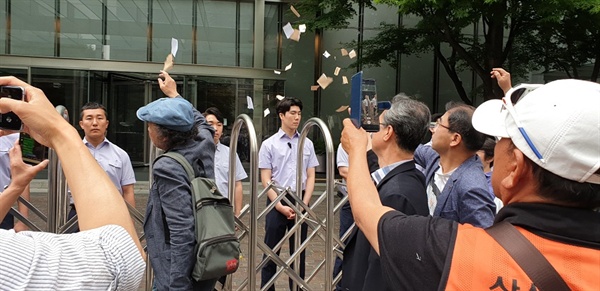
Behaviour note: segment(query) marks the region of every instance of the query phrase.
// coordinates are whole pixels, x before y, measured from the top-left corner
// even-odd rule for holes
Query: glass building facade
[[[277,130],[279,122],[275,109],[277,95],[297,97],[304,102],[303,120],[317,115],[328,124],[335,142],[339,141],[342,120],[348,114],[335,112],[338,107],[350,104],[350,85],[342,83],[342,76],[349,78],[359,69],[349,66],[356,60],[341,55],[341,49],[353,50],[343,44],[359,40],[359,30],[365,39],[376,35],[381,22],[415,25],[417,20],[409,17],[399,18],[395,10],[382,6],[376,10],[365,10],[363,22],[352,19],[349,29],[302,33],[298,42],[287,39],[281,29],[288,21],[297,26],[302,21],[289,11],[290,4],[282,1],[122,0],[0,0],[0,75],[14,75],[42,89],[54,104],[66,106],[71,114],[71,122],[78,130],[79,108],[88,101],[96,101],[108,106],[110,123],[107,137],[128,152],[134,165],[147,165],[150,142],[144,124],[136,118],[135,111],[145,104],[162,96],[156,81],[157,75],[170,51],[171,38],[178,39],[179,48],[171,74],[180,85],[180,93],[201,111],[211,106],[217,106],[227,118],[226,127],[230,129],[236,116],[245,112],[253,119],[259,140],[265,139]],[[385,64],[377,68],[363,68],[364,76],[376,79],[379,99],[388,100],[400,91],[416,97],[430,106],[433,113],[441,110],[445,102],[454,99],[456,94],[450,80],[440,71],[432,54],[418,56],[403,56],[396,68]],[[322,73],[335,79],[326,90],[310,91]],[[247,157],[247,149],[240,147],[240,155],[243,160]],[[463,81],[475,80],[470,73],[464,73]],[[254,109],[248,109],[247,96],[252,97]],[[326,50],[332,55],[328,58],[321,56]],[[264,117],[264,109],[269,109],[271,113]],[[341,69],[339,75],[334,75],[337,66]],[[292,69],[284,70],[291,63]]]

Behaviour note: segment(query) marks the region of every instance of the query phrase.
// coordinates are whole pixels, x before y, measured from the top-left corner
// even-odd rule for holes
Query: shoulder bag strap
[[[533,282],[538,289],[544,291],[552,290],[561,291],[571,290],[560,275],[537,248],[518,231],[512,224],[503,221],[486,229],[486,232],[500,244],[517,263]]]

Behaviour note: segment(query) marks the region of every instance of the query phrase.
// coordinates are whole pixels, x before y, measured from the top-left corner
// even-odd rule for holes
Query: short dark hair
[[[108,121],[108,114],[106,108],[101,104],[97,102],[89,102],[85,104],[84,104],[81,109],[80,112],[80,119],[78,120],[83,120],[83,114],[84,110],[98,109],[102,109],[103,110],[105,114],[105,117]]]
[[[395,101],[389,110],[385,111],[382,122],[392,127],[396,136],[396,142],[399,147],[404,150],[413,153],[419,145],[428,131],[429,123],[431,117],[429,109],[424,103],[408,98],[403,98]]]
[[[586,209],[595,209],[600,207],[600,184],[586,183],[582,183],[564,178],[544,169],[525,156],[526,161],[531,165],[533,175],[537,181],[538,195],[543,198],[547,199],[561,205]],[[511,142],[509,150],[516,149],[516,146]],[[600,169],[595,173],[600,174]]]
[[[194,125],[191,130],[184,132],[169,129],[161,125],[157,124],[156,123],[156,127],[158,131],[158,136],[166,138],[165,151],[174,148],[174,147],[185,143],[185,142],[193,140],[198,133],[198,128]]]
[[[218,108],[214,107],[209,107],[202,113],[204,117],[207,117],[209,115],[214,115],[217,120],[221,123],[224,123],[224,119],[222,114]]]
[[[302,101],[296,98],[292,97],[288,97],[279,101],[276,107],[277,114],[281,113],[284,114],[289,111],[292,106],[298,106],[302,112],[303,107],[302,102]]]
[[[449,129],[454,132],[460,134],[467,150],[474,152],[480,150],[484,143],[486,135],[474,129],[472,122],[472,116],[475,109],[473,106],[463,104],[452,107],[448,112],[447,110],[448,116]]]
[[[486,136],[484,143],[481,149],[484,153],[484,159],[486,160],[494,157],[494,149],[496,144],[496,140],[495,138],[490,136]],[[493,166],[493,160],[490,164],[490,166]]]

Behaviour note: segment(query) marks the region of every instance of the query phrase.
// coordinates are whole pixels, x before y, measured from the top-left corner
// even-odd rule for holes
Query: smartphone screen
[[[0,115],[0,128],[9,130],[20,131],[22,128],[22,123],[20,119],[17,115],[12,112],[8,112]],[[0,86],[0,98],[10,98],[18,100],[24,100],[24,88],[17,86]]]
[[[46,159],[47,159],[48,151],[47,147],[39,143],[34,139],[26,133],[22,132],[20,134],[19,141],[22,153],[22,157],[24,162],[30,164],[35,165]]]
[[[351,100],[351,118],[357,127],[361,127],[369,132],[375,132],[379,130],[378,102],[377,100],[376,83],[374,79],[362,79],[362,72],[359,72],[352,77]]]

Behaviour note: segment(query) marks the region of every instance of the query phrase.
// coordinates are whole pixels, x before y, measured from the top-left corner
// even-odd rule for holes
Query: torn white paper
[[[348,55],[348,51],[346,49],[342,48],[341,51],[341,55],[343,56],[347,56]]]
[[[300,34],[301,34],[299,30],[297,29],[293,29],[293,33],[292,34],[289,38],[290,39],[295,40],[293,41],[299,42],[300,38]]]
[[[289,39],[294,31],[294,30],[291,24],[288,22],[284,27],[283,25],[283,30],[285,35],[287,39]]]
[[[336,67],[334,73],[335,76],[338,76],[341,69],[340,67]]]
[[[300,24],[299,26],[299,30],[301,33],[305,33],[306,31],[306,25],[304,24]]]
[[[330,53],[327,51],[326,50],[323,54],[323,55],[325,58],[329,58],[330,57]]]
[[[249,96],[247,96],[247,108],[250,109],[254,109],[253,104],[252,98]]]
[[[176,57],[176,54],[178,50],[178,40],[174,38],[172,38],[171,43],[171,55],[172,53],[173,57]]]
[[[318,85],[312,85],[311,87],[311,91],[317,91],[318,90],[320,86]]]
[[[285,71],[287,71],[291,69],[292,67],[292,63],[288,64],[285,68]]]
[[[343,84],[348,84],[348,80],[346,76],[342,76]]]
[[[348,55],[350,58],[351,59],[355,58],[356,57],[356,53],[355,50],[351,50]]]
[[[333,82],[333,78],[329,77],[328,77],[323,73],[319,78],[317,81],[317,82],[321,87],[321,88],[325,89]]]
[[[286,97],[278,94],[277,96],[276,94],[276,98],[279,100],[282,100]]]
[[[275,70],[274,69],[274,73],[278,75],[282,74],[281,73],[281,71]]]
[[[264,110],[264,117],[268,116],[270,114],[270,110],[268,108]]]

